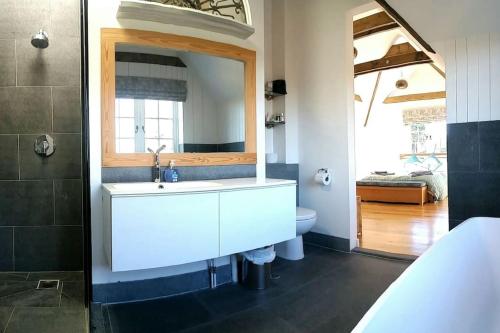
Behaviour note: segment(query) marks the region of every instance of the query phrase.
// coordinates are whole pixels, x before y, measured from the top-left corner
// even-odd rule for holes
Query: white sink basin
[[[216,182],[204,181],[184,181],[186,182],[168,183],[164,182],[160,183],[146,182],[148,183],[124,183],[112,184],[113,189],[119,191],[136,192],[140,193],[149,192],[160,192],[164,191],[167,192],[171,190],[194,189],[198,188],[203,189],[219,186],[222,185]]]

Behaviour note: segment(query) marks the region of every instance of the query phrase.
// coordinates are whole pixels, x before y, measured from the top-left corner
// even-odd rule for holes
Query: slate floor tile
[[[0,282],[9,281],[26,281],[28,274],[29,273],[11,272],[0,272]]]
[[[85,323],[85,309],[65,308],[44,308],[22,307],[15,307],[12,317],[6,329],[5,333],[24,333],[28,332],[45,333],[82,333],[86,332]]]
[[[37,281],[14,282],[5,282],[0,285],[0,306],[10,306],[33,307],[58,307],[60,302],[60,289],[36,289],[37,285]]]
[[[306,257],[300,261],[288,261],[278,258],[273,265],[273,273],[281,277],[272,281],[270,288],[262,291],[249,290],[237,284],[226,285],[213,290],[205,290],[192,294],[151,301],[104,306],[102,310],[105,325],[101,325],[101,332],[108,332],[105,328],[109,323],[113,333],[144,332],[220,333],[231,332],[293,332],[350,332],[368,309],[391,283],[409,266],[409,262],[375,258],[358,254],[347,254],[305,245]],[[105,311],[109,311],[109,320]]]
[[[12,312],[14,308],[12,307],[0,307],[0,332],[4,332],[4,331],[11,316]]]
[[[112,332],[127,333],[136,333],[140,332],[157,333],[162,333],[175,332],[210,321],[211,317],[210,313],[196,299],[193,295],[184,295],[173,298],[166,298],[157,300],[111,305],[107,306],[111,325]]]
[[[84,307],[84,287],[83,282],[62,282],[61,298],[60,305],[62,307]]]

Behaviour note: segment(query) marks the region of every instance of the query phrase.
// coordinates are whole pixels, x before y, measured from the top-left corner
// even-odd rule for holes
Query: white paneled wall
[[[492,33],[447,41],[443,50],[446,67],[446,79],[447,101],[448,123],[459,123],[483,121],[500,120],[500,33]]]

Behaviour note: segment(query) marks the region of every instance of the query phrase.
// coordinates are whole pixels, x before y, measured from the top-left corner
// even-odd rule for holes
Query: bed
[[[497,249],[498,237],[500,233],[500,218],[473,218],[464,222],[438,241],[409,267],[379,298],[364,316],[352,332],[357,333],[391,333],[395,332],[416,333],[461,333],[476,332],[487,333],[500,332],[500,269],[500,253]]]
[[[422,205],[428,202],[440,201],[447,198],[447,180],[445,175],[441,173],[415,176],[405,175],[371,175],[362,179],[357,182],[357,195],[360,196],[362,201],[369,201],[393,203],[403,203],[418,204]]]

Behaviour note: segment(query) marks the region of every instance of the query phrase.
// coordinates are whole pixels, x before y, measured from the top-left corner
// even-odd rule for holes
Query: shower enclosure
[[[84,286],[84,260],[83,185],[81,81],[81,29],[80,22],[81,4],[79,0],[55,0],[23,1],[1,0],[3,10],[0,34],[0,294],[0,332],[84,332],[85,325]]]

